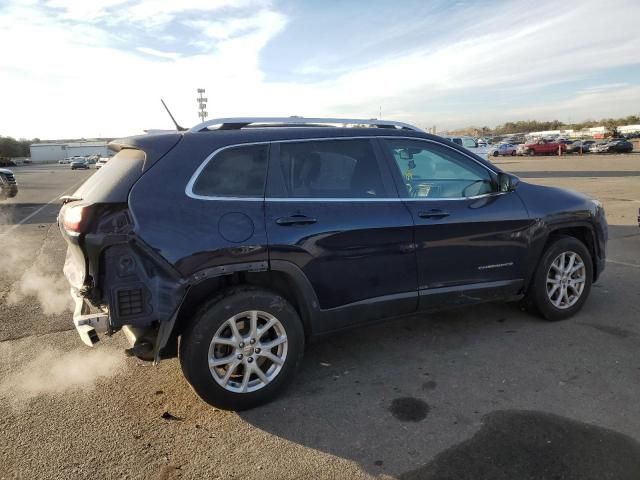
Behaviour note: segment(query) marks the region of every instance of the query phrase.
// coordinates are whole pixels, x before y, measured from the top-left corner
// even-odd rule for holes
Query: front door
[[[443,293],[447,302],[463,303],[484,300],[486,295],[499,297],[520,291],[525,276],[528,241],[525,233],[531,223],[524,205],[515,192],[498,192],[495,174],[485,165],[451,147],[428,140],[387,138],[380,140],[394,171],[399,190],[414,218],[419,287],[422,307],[437,303],[438,293]]]
[[[320,328],[326,331],[381,317],[409,313],[417,308],[417,272],[413,247],[413,221],[410,213],[398,198],[386,163],[378,152],[376,142],[366,138],[353,139],[334,139],[272,143],[266,203],[266,221],[270,260],[274,267],[279,261],[292,263],[303,272],[314,290],[321,310],[333,312],[325,316]]]

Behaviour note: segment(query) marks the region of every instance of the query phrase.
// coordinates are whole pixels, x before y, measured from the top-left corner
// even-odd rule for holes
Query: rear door
[[[521,288],[526,269],[527,237],[525,233],[531,222],[521,200],[514,192],[498,193],[494,176],[487,167],[455,149],[433,141],[403,138],[399,139],[388,138],[381,140],[393,170],[401,196],[412,213],[416,227],[415,234],[421,307],[435,306],[442,300],[464,303],[495,295],[499,297],[517,292]],[[468,290],[479,290],[477,294],[468,295]]]
[[[377,144],[369,138],[347,138],[272,143],[266,201],[266,223],[271,267],[277,270],[282,263],[291,265],[303,272],[316,294],[320,309],[334,313],[325,316],[319,330],[326,331],[377,318],[414,312],[417,306],[417,273],[413,243],[413,222],[411,214],[399,199],[387,165],[380,157]]]

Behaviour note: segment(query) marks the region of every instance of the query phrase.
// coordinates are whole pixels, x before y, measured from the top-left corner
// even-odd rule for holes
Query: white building
[[[620,134],[627,134],[640,132],[640,125],[626,125],[624,126],[618,126],[617,129]]]
[[[40,143],[30,145],[30,153],[32,162],[37,163],[56,162],[67,157],[79,156],[98,155],[102,157],[112,156],[113,152],[108,149],[107,142],[101,141],[87,141],[85,142],[72,142],[68,143],[64,142]]]

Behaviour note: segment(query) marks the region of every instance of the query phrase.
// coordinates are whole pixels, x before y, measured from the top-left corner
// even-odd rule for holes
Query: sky
[[[0,135],[41,139],[111,137],[139,134],[146,129],[173,127],[159,100],[163,98],[184,127],[198,124],[196,88],[205,88],[210,118],[236,116],[328,116],[391,119],[443,130],[473,125],[491,127],[506,121],[527,119],[573,121],[640,114],[640,0],[521,0],[487,1],[397,0],[0,0]]]

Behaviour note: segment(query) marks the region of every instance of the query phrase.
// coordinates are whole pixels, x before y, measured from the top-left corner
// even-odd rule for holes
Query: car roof
[[[425,138],[436,139],[442,142],[443,138],[432,135],[426,133],[407,130],[384,128],[364,128],[354,127],[350,128],[336,127],[269,127],[261,128],[253,127],[239,130],[209,131],[194,133],[188,133],[184,136],[197,135],[215,135],[216,137],[228,139],[230,141],[237,142],[241,139],[245,139],[248,141],[271,141],[305,139],[339,137],[346,137],[391,136]]]
[[[373,137],[389,137],[425,139],[443,144],[479,161],[495,171],[501,171],[498,167],[467,149],[443,137],[421,131],[407,129],[372,127],[347,127],[303,126],[292,127],[280,126],[271,126],[267,127],[250,127],[238,129],[220,130],[208,130],[197,132],[159,132],[113,140],[109,145],[110,150],[118,151],[124,147],[156,150],[164,152],[180,140],[200,144],[207,144],[217,148],[246,143],[253,143],[334,138]],[[159,146],[166,145],[166,149]]]

